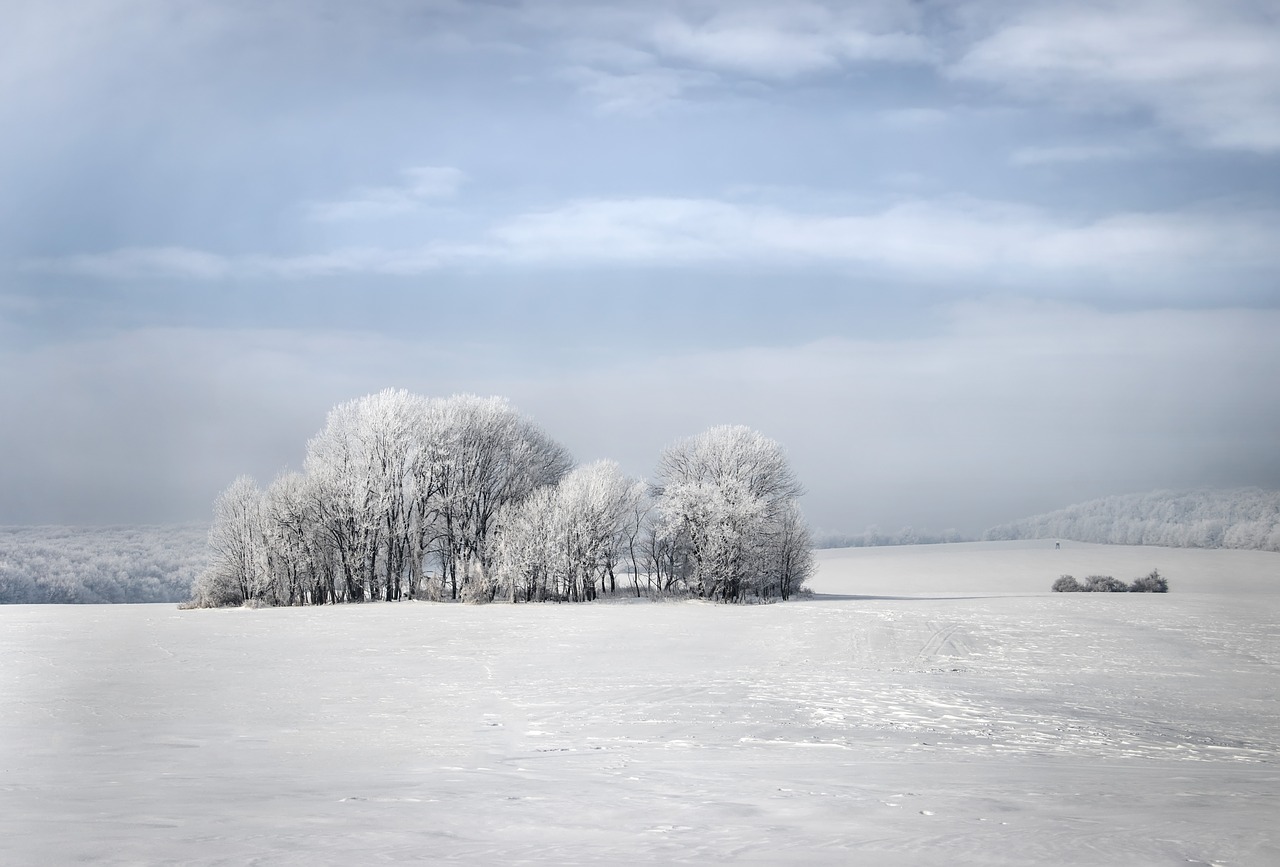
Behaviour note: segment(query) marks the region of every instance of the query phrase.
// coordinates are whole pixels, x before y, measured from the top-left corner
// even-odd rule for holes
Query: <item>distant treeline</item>
[[[208,565],[208,524],[101,527],[38,526],[0,527],[0,603],[122,603],[177,602],[190,598],[193,579]]]
[[[883,532],[875,525],[858,534],[837,532],[817,531],[814,536],[814,547],[820,549],[858,547],[896,546],[901,545],[936,544],[975,541],[954,529],[949,529],[936,533],[926,530],[918,531],[909,526],[894,533]]]
[[[1058,538],[1094,543],[1200,548],[1224,548],[1280,551],[1280,492],[1249,488],[1224,490],[1166,491],[1106,497],[991,528],[983,537],[988,540],[1006,540]]]

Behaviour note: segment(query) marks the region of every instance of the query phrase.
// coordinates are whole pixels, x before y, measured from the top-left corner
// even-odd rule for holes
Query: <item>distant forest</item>
[[[988,540],[1007,540],[1056,538],[1095,543],[1201,548],[1254,549],[1280,551],[1280,492],[1251,488],[1226,490],[1158,491],[1148,493],[1105,497],[991,528],[983,537]]]
[[[45,603],[116,603],[177,602],[190,598],[193,579],[208,565],[208,524],[97,527],[38,526],[0,527],[0,603],[18,604]]]
[[[926,530],[917,530],[910,526],[905,527],[895,532],[885,532],[873,525],[859,534],[824,531],[816,531],[814,535],[814,547],[818,549],[956,543],[976,540],[965,536],[955,529],[946,529],[939,533]]]

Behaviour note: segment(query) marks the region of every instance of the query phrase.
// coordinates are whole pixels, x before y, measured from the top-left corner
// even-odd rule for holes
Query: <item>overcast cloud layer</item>
[[[1273,2],[718,2],[195,2],[107,0],[45,4],[15,0],[0,38],[0,468],[0,523],[203,520],[216,493],[241,471],[265,481],[293,466],[332,404],[392,385],[439,396],[460,391],[505,394],[583,459],[611,457],[646,475],[663,445],[716,423],[747,423],[784,442],[809,490],[806,511],[824,529],[956,528],[967,531],[1096,496],[1162,487],[1280,485],[1280,12]]]

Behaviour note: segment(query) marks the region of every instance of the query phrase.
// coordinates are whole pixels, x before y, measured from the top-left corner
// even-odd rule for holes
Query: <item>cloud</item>
[[[560,77],[577,85],[579,92],[592,100],[601,112],[607,113],[648,115],[684,98],[687,92],[713,85],[717,80],[715,76],[706,73],[653,66],[633,70],[613,71],[585,66],[575,66],[564,70]]]
[[[575,8],[574,14],[552,14],[544,7],[525,7],[526,22],[545,31],[568,62],[560,74],[607,112],[650,113],[693,92],[709,93],[713,88],[733,89],[746,80],[775,84],[836,73],[858,65],[891,63],[924,64],[932,62],[933,49],[916,31],[919,15],[909,3],[883,0],[851,6],[814,2],[721,2],[630,4],[598,4]]]
[[[498,221],[486,233],[467,243],[428,242],[417,247],[391,249],[365,246],[297,256],[225,256],[179,248],[135,249],[28,262],[27,269],[115,280],[163,277],[207,280],[264,277],[296,279],[351,274],[413,275],[462,266],[531,267],[628,266],[635,267],[768,265],[796,270],[853,266],[875,269],[883,274],[933,282],[943,290],[969,293],[971,284],[1054,293],[1103,280],[1110,290],[1152,299],[1188,292],[1218,298],[1229,278],[1275,272],[1280,266],[1280,212],[1212,207],[1165,212],[1125,212],[1088,219],[1070,219],[1017,203],[961,199],[913,199],[864,213],[808,213],[774,207],[698,198],[636,198],[632,199],[587,199]],[[1248,294],[1248,283],[1235,289]]]
[[[1013,164],[1022,166],[1134,159],[1150,151],[1143,148],[1115,145],[1059,145],[1020,148],[1014,151],[1010,159]]]
[[[695,22],[669,12],[656,22],[647,38],[660,55],[706,68],[773,79],[785,79],[828,72],[847,64],[866,62],[920,62],[929,58],[929,49],[917,35],[894,30],[879,32],[867,28],[851,16],[821,5],[799,3],[764,7],[747,4],[722,7],[705,20]]]
[[[914,129],[935,127],[944,123],[951,118],[950,113],[941,109],[924,107],[907,107],[886,110],[879,113],[878,118],[881,122],[889,126],[905,129]]]
[[[789,265],[862,264],[908,275],[941,278],[978,275],[997,278],[1015,268],[1014,277],[1091,273],[1124,275],[1163,274],[1190,267],[1276,267],[1280,262],[1273,240],[1280,225],[1280,214],[1218,212],[1124,213],[1086,221],[1069,221],[1037,209],[1010,203],[969,200],[909,200],[878,211],[860,214],[813,214],[713,200],[655,198],[581,201],[550,211],[522,215],[493,229],[496,256],[526,262],[620,262],[656,264],[714,262],[753,262]]]
[[[357,188],[348,199],[313,203],[308,208],[308,217],[314,221],[327,222],[379,219],[407,214],[418,210],[430,201],[454,197],[465,179],[465,174],[457,168],[428,166],[404,169],[405,182],[398,186]]]
[[[970,46],[949,70],[955,78],[982,81],[1022,98],[1051,101],[1083,111],[1115,112],[1137,110],[1149,113],[1158,123],[1203,147],[1271,153],[1280,152],[1280,20],[1266,4],[1237,0],[1207,4],[1181,0],[1143,0],[1137,3],[1103,2],[1033,5]]]
[[[33,260],[25,264],[26,270],[85,277],[111,281],[169,278],[197,280],[214,280],[234,276],[238,269],[238,263],[231,258],[208,252],[182,247],[166,246],[162,247],[130,247],[99,254],[76,254],[59,258]]]

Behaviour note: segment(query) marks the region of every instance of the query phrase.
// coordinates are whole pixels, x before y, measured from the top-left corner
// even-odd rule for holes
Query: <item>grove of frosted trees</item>
[[[791,597],[813,570],[811,539],[797,503],[802,490],[779,444],[745,427],[717,427],[673,445],[661,455],[653,485],[627,476],[615,462],[601,461],[574,468],[566,449],[501,399],[465,396],[426,398],[401,390],[387,390],[334,407],[320,433],[308,443],[302,473],[284,473],[263,491],[248,477],[237,478],[216,500],[209,538],[209,564],[193,584],[194,603],[204,606],[244,604],[297,605],[408,599],[487,601],[589,601],[603,594],[681,594],[724,601]]]
[[[135,603],[178,602],[189,597],[194,578],[204,570],[208,562],[206,550],[207,525],[145,526],[90,527],[46,526],[0,527],[0,604],[87,603]]]
[[[1106,497],[992,528],[984,536],[990,540],[1058,538],[1095,543],[1176,547],[1253,549],[1280,551],[1280,492],[1249,488],[1227,490],[1165,491]]]

